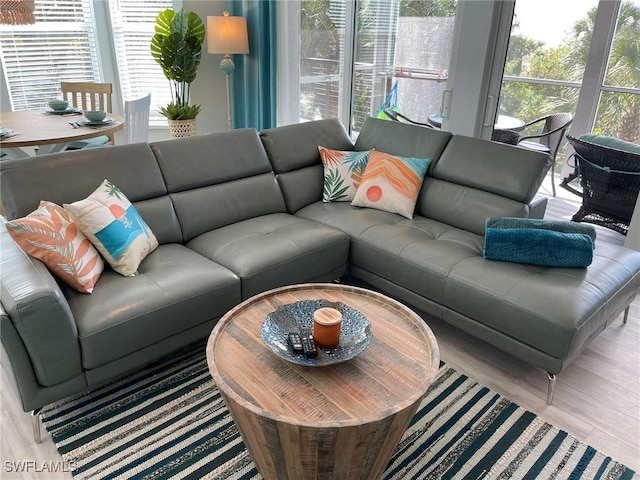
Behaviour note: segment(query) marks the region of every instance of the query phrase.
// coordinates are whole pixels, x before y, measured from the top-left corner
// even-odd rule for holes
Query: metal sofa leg
[[[547,373],[548,377],[548,385],[547,402],[546,400],[547,405],[551,405],[553,401],[554,397],[556,381],[556,375],[549,373]]]
[[[624,312],[623,321],[623,325],[626,325],[627,323],[629,313],[630,309],[630,305],[628,305]]]
[[[40,444],[42,440],[41,441],[40,420],[40,415],[41,409],[39,408],[32,411],[31,413],[32,425],[32,429],[34,437],[35,443]]]

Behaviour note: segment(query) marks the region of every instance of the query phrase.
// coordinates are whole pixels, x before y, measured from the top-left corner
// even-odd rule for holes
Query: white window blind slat
[[[169,87],[160,67],[151,57],[150,48],[151,39],[154,33],[155,19],[162,10],[172,7],[172,0],[150,0],[143,2],[136,0],[110,0],[110,12],[113,29],[113,41],[116,52],[116,59],[124,99],[132,99],[137,98],[147,93],[151,93],[151,108],[150,117],[151,123],[166,124],[158,110],[158,106],[168,104],[171,100]]]
[[[60,96],[60,81],[101,81],[94,24],[91,9],[91,0],[36,0],[35,5],[36,23],[31,25],[0,25],[0,50],[8,87],[14,110],[19,110],[42,107],[52,98]]]
[[[7,81],[7,86],[14,110],[41,108],[51,98],[60,96],[60,81],[77,81],[102,82],[101,71],[98,55],[98,42],[94,17],[92,9],[94,0],[35,0],[36,23],[32,25],[0,25],[0,54]],[[172,6],[172,0],[108,0],[113,40],[113,45],[101,47],[101,52],[114,51],[123,100],[133,99],[151,91],[152,118],[165,124],[164,119],[157,111],[158,106],[170,103],[169,87],[161,69],[150,56],[150,44],[154,31],[155,20],[159,12]]]

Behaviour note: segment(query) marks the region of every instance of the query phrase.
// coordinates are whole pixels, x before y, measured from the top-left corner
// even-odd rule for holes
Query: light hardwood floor
[[[514,401],[549,422],[635,470],[640,471],[640,299],[636,299],[631,308],[627,325],[622,325],[622,316],[594,340],[588,348],[564,371],[558,376],[554,405],[546,405],[547,378],[545,372],[534,368],[438,320],[427,318],[428,323],[437,337],[442,359],[459,371]],[[61,459],[43,427],[43,444],[35,445],[32,440],[30,416],[22,411],[6,378],[6,374],[2,370],[1,387],[1,463],[0,478],[25,478],[32,479],[71,478],[70,474],[39,473],[34,471],[24,474],[6,471],[16,461],[32,461],[38,466]],[[579,206],[579,198],[558,187],[558,196],[550,199],[546,218],[569,219]],[[622,244],[625,238],[613,231],[598,227],[598,240]],[[552,194],[548,177],[539,193],[546,195]]]

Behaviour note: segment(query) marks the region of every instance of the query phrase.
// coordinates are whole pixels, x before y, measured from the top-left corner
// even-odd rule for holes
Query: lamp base
[[[226,54],[220,64],[220,68],[226,75],[227,104],[227,114],[228,130],[232,130],[232,116],[231,109],[230,86],[230,75],[233,71],[235,69],[235,65],[229,54]]]
[[[220,65],[221,70],[226,74],[229,75],[232,73],[235,68],[235,65],[233,61],[229,55],[225,55],[225,56],[221,62]]]

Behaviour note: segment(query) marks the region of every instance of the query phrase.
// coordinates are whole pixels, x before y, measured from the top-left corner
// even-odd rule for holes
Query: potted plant
[[[205,35],[205,27],[201,18],[195,12],[188,12],[183,9],[177,12],[172,9],[165,9],[156,17],[155,32],[151,42],[151,53],[156,62],[161,66],[165,77],[169,80],[172,100],[168,105],[160,107],[160,113],[167,117],[172,138],[196,135],[195,118],[201,110],[201,105],[190,105],[190,85],[195,80],[197,71],[201,58],[202,47]]]

